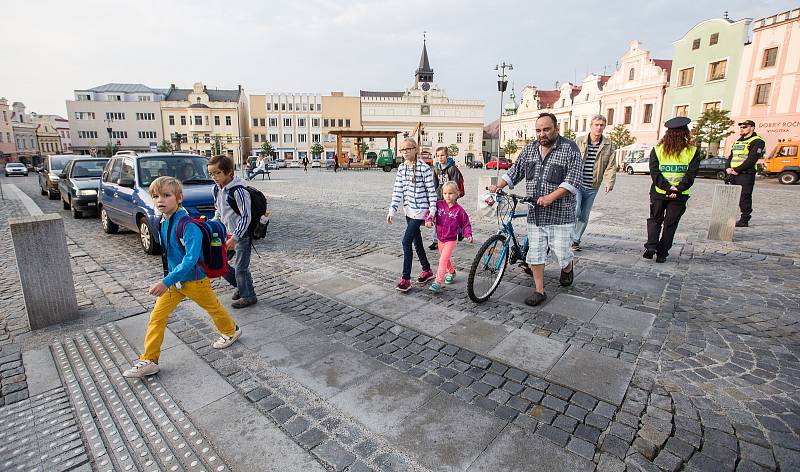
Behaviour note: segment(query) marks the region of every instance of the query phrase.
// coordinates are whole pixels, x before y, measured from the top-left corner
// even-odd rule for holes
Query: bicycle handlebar
[[[517,194],[504,192],[503,190],[498,188],[496,192],[495,192],[498,196],[510,198],[516,203],[522,203],[532,205],[536,205],[538,198],[534,197],[523,197]],[[488,186],[486,189],[488,190]]]

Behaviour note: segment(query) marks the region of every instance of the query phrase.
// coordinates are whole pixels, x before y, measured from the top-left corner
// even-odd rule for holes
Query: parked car
[[[110,234],[116,233],[122,227],[138,232],[143,250],[148,254],[156,254],[160,253],[159,234],[159,220],[161,215],[156,213],[153,201],[148,192],[149,184],[160,176],[168,175],[178,178],[183,184],[183,206],[192,217],[198,218],[202,216],[213,218],[215,210],[214,204],[213,183],[207,172],[208,158],[194,154],[177,152],[175,153],[147,153],[139,155],[116,155],[107,162],[101,177],[98,198],[98,204],[103,231]]]
[[[630,155],[626,161],[624,161],[623,168],[629,175],[633,175],[636,173],[650,174],[649,164],[650,150],[646,152],[642,150],[643,151],[638,151]]]
[[[283,158],[276,158],[275,161],[278,167],[281,168],[285,168],[287,167],[287,163],[285,159]]]
[[[76,155],[50,155],[46,157],[38,178],[41,194],[46,195],[52,200],[58,199],[59,194],[59,190],[58,186],[59,176],[63,171],[69,161],[77,157]]]
[[[725,180],[727,176],[726,167],[727,159],[719,157],[711,157],[700,161],[700,167],[698,172],[698,176],[711,177],[721,180]]]
[[[9,177],[15,175],[29,176],[29,172],[27,168],[24,164],[17,162],[12,162],[5,165],[4,173],[5,177]]]
[[[291,168],[297,168],[301,167],[299,160],[295,159],[291,159],[293,160],[289,160],[287,164],[286,162],[286,167]]]
[[[500,157],[499,160],[499,168],[503,170],[509,169],[513,163],[509,159]],[[491,169],[496,170],[498,167],[498,159],[494,159],[487,162],[485,166],[486,169]]]
[[[65,210],[70,210],[73,218],[82,218],[85,212],[95,212],[97,207],[99,183],[104,167],[109,160],[105,158],[82,158],[78,157],[70,161],[59,176],[58,186],[62,205]]]
[[[473,160],[467,164],[467,167],[474,168],[483,168],[484,166],[483,162],[482,162],[479,160]]]
[[[280,167],[279,166],[276,160],[270,160],[268,161],[267,162],[267,170],[276,170]]]
[[[321,166],[320,159],[318,156],[311,159],[311,167],[314,168],[318,168]]]

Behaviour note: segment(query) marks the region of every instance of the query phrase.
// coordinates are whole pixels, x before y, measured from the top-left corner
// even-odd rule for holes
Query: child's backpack
[[[209,221],[202,217],[198,219],[187,216],[183,216],[176,222],[174,236],[179,243],[181,247],[185,249],[183,238],[187,224],[194,224],[199,228],[202,234],[201,257],[198,263],[203,269],[208,278],[218,278],[228,273],[229,269],[227,262],[227,257],[225,243],[227,237],[227,233],[224,224],[218,221]],[[165,270],[166,272],[166,256],[164,256]],[[161,254],[167,254],[163,250]]]
[[[463,197],[465,194],[464,178],[462,173],[461,172],[458,168],[456,168],[456,172],[457,172],[459,176],[458,183],[460,193],[460,197]]]
[[[254,187],[237,185],[228,189],[227,202],[236,214],[242,216],[233,193],[237,188],[243,188],[249,193],[251,202],[251,220],[248,229],[248,233],[252,239],[256,240],[264,237],[266,233],[265,229],[258,231],[255,231],[261,217],[267,213],[267,201],[265,195]],[[214,185],[214,196],[216,200],[219,191],[219,187]]]

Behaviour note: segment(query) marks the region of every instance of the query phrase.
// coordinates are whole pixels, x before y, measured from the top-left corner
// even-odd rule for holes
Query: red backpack
[[[208,221],[204,217],[196,218],[186,215],[179,218],[175,225],[175,237],[184,250],[183,238],[187,224],[195,224],[200,230],[202,235],[201,256],[198,263],[203,269],[208,278],[218,278],[228,273],[229,269],[227,261],[227,250],[225,244],[227,233],[224,224],[218,221]],[[162,260],[165,276],[168,272],[166,253],[166,245],[162,245]]]
[[[459,189],[460,193],[460,197],[463,197],[465,194],[464,178],[463,175],[460,170],[456,167],[456,173],[457,171],[459,177],[458,182]]]

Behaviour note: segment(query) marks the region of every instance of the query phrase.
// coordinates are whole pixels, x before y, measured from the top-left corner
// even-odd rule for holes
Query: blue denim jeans
[[[229,272],[224,277],[226,281],[239,290],[240,296],[244,299],[256,297],[255,291],[249,266],[251,257],[251,241],[250,236],[237,240],[235,247],[235,254],[232,261],[229,261]]]
[[[424,224],[424,220],[419,220],[406,217],[407,225],[402,242],[403,250],[403,268],[402,279],[410,279],[411,275],[413,257],[412,250],[412,243],[422,266],[422,271],[430,271],[430,265],[425,251],[421,234],[420,227]]]
[[[585,187],[581,186],[576,197],[576,222],[573,230],[572,237],[573,242],[579,243],[588,224],[590,214],[593,204],[599,190],[592,187]]]

